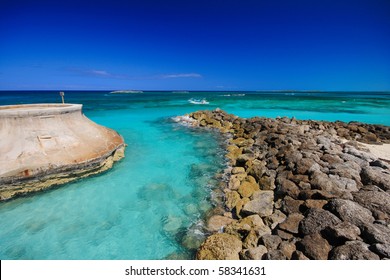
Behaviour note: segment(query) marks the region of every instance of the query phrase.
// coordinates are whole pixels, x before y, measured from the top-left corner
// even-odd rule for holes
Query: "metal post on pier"
[[[64,94],[65,96],[64,92],[60,92],[60,95],[62,99],[62,104],[66,103],[64,101]]]

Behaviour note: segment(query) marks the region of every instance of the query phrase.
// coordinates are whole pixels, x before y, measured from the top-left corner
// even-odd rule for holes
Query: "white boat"
[[[190,102],[191,104],[202,105],[206,105],[210,103],[205,99],[196,99],[192,98],[187,101]]]

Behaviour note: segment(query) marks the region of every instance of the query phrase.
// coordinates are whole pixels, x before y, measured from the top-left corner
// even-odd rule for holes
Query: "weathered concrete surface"
[[[88,119],[82,112],[82,105],[76,104],[33,104],[25,105],[0,106],[0,200],[6,200],[16,196],[45,189],[51,186],[61,184],[106,170],[112,166],[113,162],[123,157],[125,144],[123,138],[115,131],[99,125]]]

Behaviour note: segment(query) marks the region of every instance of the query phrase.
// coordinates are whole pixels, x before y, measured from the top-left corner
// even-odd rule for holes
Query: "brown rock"
[[[238,203],[241,199],[241,198],[238,192],[235,191],[231,191],[226,193],[226,200],[225,204],[227,208],[231,211]]]
[[[319,169],[319,165],[313,159],[309,158],[303,158],[303,159],[296,163],[296,172],[297,174],[301,174],[303,175],[311,173],[314,169],[315,170]]]
[[[299,230],[301,233],[306,235],[311,234],[318,233],[324,229],[329,226],[333,226],[339,223],[341,223],[341,220],[337,217],[328,211],[322,209],[312,208],[305,213],[306,217],[302,220],[299,226]]]
[[[316,233],[308,235],[306,235],[301,241],[297,242],[297,248],[300,250],[307,256],[311,259],[318,260],[324,260],[328,259],[328,255],[330,251],[332,248],[329,244],[320,234]]]
[[[360,204],[362,206],[372,211],[378,210],[389,215],[390,215],[390,194],[386,192],[378,191],[360,191],[358,192],[353,194],[354,198],[354,200]]]
[[[293,252],[291,259],[294,260],[310,260],[309,258],[304,255],[301,251],[297,250]]]
[[[287,217],[284,213],[278,210],[275,210],[271,215],[264,218],[265,223],[269,226],[272,230],[277,227],[277,225],[285,221]]]
[[[239,187],[238,189],[238,193],[243,197],[251,197],[254,192],[259,190],[259,187],[257,183],[255,183],[247,181],[243,181]]]
[[[226,226],[234,221],[232,218],[230,218],[223,216],[217,215],[215,215],[210,217],[207,223],[207,230],[211,232],[217,232],[219,231]]]
[[[280,224],[279,225],[278,227],[283,230],[294,234],[297,234],[298,232],[299,225],[301,221],[304,217],[302,214],[296,213],[291,213],[284,222]]]
[[[379,260],[379,257],[368,249],[368,245],[360,241],[350,241],[343,245],[335,248],[330,252],[329,257],[332,260]]]
[[[390,258],[390,244],[382,244],[378,243],[371,246],[370,245],[370,250],[377,254],[383,258]]]
[[[274,195],[273,191],[255,191],[252,196],[252,200],[246,203],[243,208],[242,210],[245,214],[249,215],[254,214],[258,214],[262,217],[270,216],[273,212],[273,203]]]
[[[235,208],[236,212],[236,216],[239,217],[243,216],[241,214],[242,209],[244,206],[245,205],[249,202],[250,202],[250,199],[245,197],[245,198],[242,199],[238,201]]]
[[[275,183],[275,182],[274,178],[268,176],[264,176],[259,179],[259,185],[261,190],[274,190],[276,188]]]
[[[343,243],[346,241],[352,241],[358,239],[358,237],[361,233],[360,229],[356,226],[348,222],[344,222],[331,226],[325,227],[324,231],[327,237],[327,239],[332,241],[332,243]]]
[[[304,206],[308,208],[315,208],[322,209],[325,204],[327,204],[328,201],[326,200],[319,200],[309,199],[305,201]]]
[[[285,255],[284,255],[282,251],[278,250],[270,250],[265,254],[263,258],[266,260],[285,260],[287,259]]]
[[[245,168],[241,167],[234,167],[231,172],[233,174],[245,173]]]
[[[242,242],[235,236],[224,233],[219,233],[210,236],[205,240],[198,250],[196,257],[196,259],[201,260],[239,260],[239,253],[242,249]]]
[[[243,247],[246,248],[252,248],[257,247],[259,238],[254,230],[250,230],[248,234],[244,240],[243,243]]]
[[[359,227],[366,223],[373,223],[374,219],[372,216],[371,212],[367,209],[361,206],[357,203],[349,200],[339,199],[331,199],[327,205],[330,211],[335,214],[339,217],[344,221],[349,222]]]
[[[292,257],[293,252],[296,250],[296,247],[294,243],[286,241],[282,241],[280,245],[279,246],[279,250],[288,258],[286,259],[291,259]]]
[[[275,234],[284,240],[291,240],[294,236],[294,235],[285,231],[280,229],[276,229]]]
[[[386,191],[390,190],[390,171],[374,166],[367,166],[363,168],[362,167],[362,171],[360,175],[361,177],[362,183],[367,185],[370,184],[376,185],[382,189]]]
[[[379,224],[370,224],[366,223],[361,226],[362,232],[361,236],[363,237],[364,241],[365,241],[370,244],[379,243],[386,244],[390,244],[390,228],[386,226]]]
[[[241,238],[245,238],[250,231],[253,230],[255,231],[258,237],[260,237],[266,234],[270,234],[271,230],[263,223],[263,221],[259,215],[252,215],[239,220],[232,223],[226,227],[225,232],[230,234],[235,235]]]
[[[276,190],[277,190],[277,194],[282,195],[287,195],[293,198],[293,199],[297,199],[300,191],[297,185],[293,182],[287,179],[280,179],[282,180],[278,180],[278,184]]]
[[[303,206],[304,201],[300,200],[296,200],[288,196],[287,195],[284,199],[282,206],[282,211],[287,214],[298,213],[300,213],[300,208],[302,204]]]
[[[258,247],[246,249],[244,250],[240,253],[241,257],[245,260],[261,260],[263,257],[268,251],[266,247],[262,245],[259,245]]]
[[[269,250],[276,250],[281,242],[282,242],[282,240],[279,236],[275,235],[267,234],[261,237],[260,242]]]

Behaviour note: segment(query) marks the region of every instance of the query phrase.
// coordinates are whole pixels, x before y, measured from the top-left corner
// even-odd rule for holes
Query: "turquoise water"
[[[171,117],[201,109],[214,109],[218,107],[243,117],[258,116],[288,116],[303,119],[357,121],[390,125],[390,95],[382,93],[286,93],[200,92],[179,93],[165,92],[148,92],[137,94],[111,94],[107,92],[66,92],[66,102],[84,104],[84,113],[95,122],[115,129],[123,136],[127,144],[126,157],[106,173],[74,182],[55,189],[0,204],[0,259],[142,259],[191,258],[194,252],[188,248],[196,245],[192,240],[200,241],[203,237],[203,227],[202,220],[211,208],[212,201],[211,192],[219,186],[215,174],[223,171],[225,165],[221,140],[217,134],[183,127],[171,121]],[[0,105],[28,103],[59,102],[58,92],[0,92]],[[189,98],[201,99],[205,98],[210,104],[200,105],[188,103]]]

